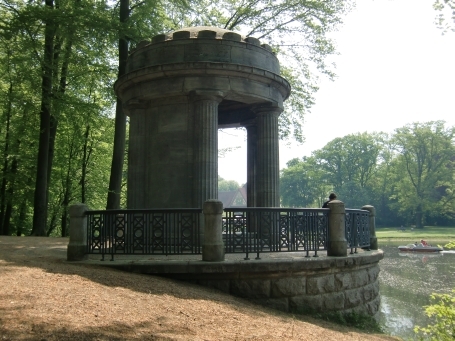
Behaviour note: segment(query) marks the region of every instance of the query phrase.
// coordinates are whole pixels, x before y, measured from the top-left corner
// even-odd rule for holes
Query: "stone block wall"
[[[355,312],[374,316],[379,310],[380,301],[378,275],[380,270],[378,260],[363,265],[368,255],[363,255],[354,262],[339,262],[335,265],[327,259],[316,260],[322,267],[314,269],[315,262],[311,262],[311,268],[305,269],[305,262],[301,263],[302,267],[298,271],[276,272],[251,272],[226,275],[220,274],[211,278],[198,279],[194,278],[196,283],[218,289],[235,296],[246,298],[256,303],[286,312],[307,313],[315,312],[322,313],[338,312],[345,313]],[[357,262],[362,258],[363,262]]]

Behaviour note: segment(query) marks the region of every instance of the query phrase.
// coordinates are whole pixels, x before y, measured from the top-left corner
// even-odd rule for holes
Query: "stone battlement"
[[[252,37],[245,37],[236,32],[214,27],[201,26],[197,27],[184,28],[173,32],[157,35],[150,40],[141,41],[137,46],[130,51],[127,67],[128,72],[143,68],[157,65],[181,63],[196,62],[213,62],[234,64],[253,67],[269,71],[278,75],[280,74],[280,69],[278,60],[272,49],[269,45],[261,43],[259,39]]]

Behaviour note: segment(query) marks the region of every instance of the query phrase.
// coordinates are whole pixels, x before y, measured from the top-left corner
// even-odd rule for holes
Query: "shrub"
[[[430,299],[436,303],[425,307],[425,313],[431,320],[433,322],[426,327],[415,326],[414,331],[420,340],[443,341],[451,341],[455,340],[455,289],[449,294],[432,294]]]

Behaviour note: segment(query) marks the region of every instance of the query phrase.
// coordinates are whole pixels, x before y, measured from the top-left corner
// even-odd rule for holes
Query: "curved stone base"
[[[283,311],[300,313],[311,312],[328,313],[335,312],[348,313],[353,312],[367,314],[373,316],[378,312],[380,302],[378,276],[379,272],[379,262],[383,257],[383,250],[371,251],[360,250],[358,254],[341,257],[330,257],[323,255],[317,258],[313,257],[306,258],[304,254],[300,253],[273,254],[261,255],[262,259],[254,260],[232,259],[233,255],[226,255],[227,260],[223,262],[205,262],[193,260],[185,261],[176,259],[158,260],[151,262],[112,262],[108,265],[124,270],[164,276],[176,279],[188,281],[209,287],[215,288],[238,297],[246,298],[259,304]]]

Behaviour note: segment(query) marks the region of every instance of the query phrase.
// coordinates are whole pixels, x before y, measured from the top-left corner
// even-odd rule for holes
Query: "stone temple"
[[[247,207],[279,207],[279,154],[278,117],[283,109],[283,103],[290,95],[290,85],[280,74],[280,66],[277,58],[269,46],[252,37],[244,37],[232,31],[211,27],[193,27],[155,36],[151,41],[142,41],[130,53],[127,64],[127,73],[116,82],[115,91],[122,101],[130,122],[128,162],[128,183],[127,208],[132,209],[155,208],[200,208],[206,200],[218,198],[218,128],[245,127],[247,132]]]

